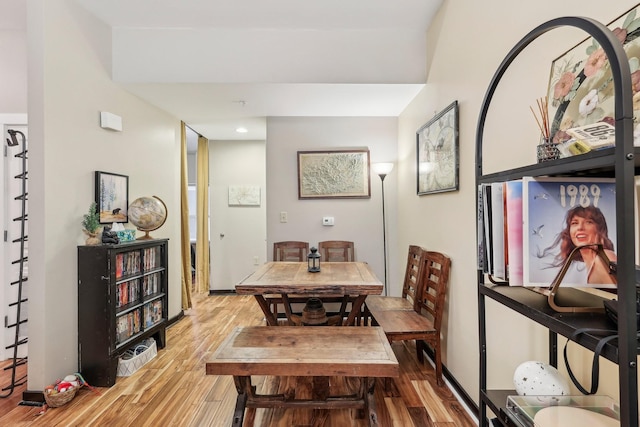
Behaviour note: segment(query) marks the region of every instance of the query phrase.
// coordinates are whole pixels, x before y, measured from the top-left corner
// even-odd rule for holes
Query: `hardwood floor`
[[[99,388],[100,395],[86,388],[81,389],[71,402],[60,408],[51,408],[41,415],[41,407],[19,406],[24,386],[16,390],[9,399],[0,399],[0,426],[185,426],[190,427],[213,426],[230,426],[237,394],[231,376],[206,376],[204,369],[205,361],[235,325],[264,325],[263,315],[253,297],[230,295],[216,296],[194,295],[194,308],[185,312],[185,317],[167,329],[167,346],[152,360],[131,377],[119,377],[113,388]],[[446,386],[437,387],[433,366],[417,364],[414,344],[394,343],[392,347],[400,363],[401,376],[386,383],[379,380],[376,389],[376,402],[380,426],[417,427],[468,427],[476,424]],[[313,426],[313,410],[295,409],[281,410],[259,409],[246,411],[245,424],[253,418],[256,426]],[[330,410],[326,426],[336,427],[367,426],[367,419],[357,417],[357,410]],[[287,378],[259,377],[255,382],[259,392],[270,392],[289,387]],[[0,385],[7,385],[6,375],[3,371],[0,375]],[[306,387],[299,383],[296,387]]]

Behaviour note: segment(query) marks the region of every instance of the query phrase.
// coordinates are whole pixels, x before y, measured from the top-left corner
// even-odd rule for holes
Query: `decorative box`
[[[126,377],[132,375],[157,355],[157,348],[155,339],[151,338],[131,349],[127,351],[118,359],[117,376]]]
[[[514,396],[507,396],[507,411],[511,418],[518,421],[518,425],[529,427],[593,427],[600,426],[604,427],[619,426],[620,412],[619,405],[610,397],[605,395],[551,396]]]
[[[136,230],[134,229],[126,229],[124,230],[116,231],[117,237],[118,237],[120,242],[125,242],[134,241],[135,239],[135,234]]]

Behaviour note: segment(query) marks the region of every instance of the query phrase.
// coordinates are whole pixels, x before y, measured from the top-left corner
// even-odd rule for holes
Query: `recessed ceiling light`
[[[246,133],[249,131],[244,127],[238,127],[237,129],[236,127],[236,132],[241,133]]]

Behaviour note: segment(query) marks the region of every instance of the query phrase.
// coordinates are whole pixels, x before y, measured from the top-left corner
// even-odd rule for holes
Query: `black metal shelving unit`
[[[638,348],[636,317],[635,252],[634,175],[640,174],[640,149],[633,148],[633,117],[631,79],[626,55],[621,44],[607,27],[593,19],[580,17],[562,17],[545,22],[528,33],[507,55],[494,75],[482,104],[476,133],[476,184],[480,184],[518,179],[527,176],[614,176],[616,185],[616,207],[618,263],[617,271],[619,306],[618,339],[605,346],[601,356],[618,365],[621,425],[625,427],[638,427],[638,399],[637,364]],[[609,59],[615,88],[615,116],[616,144],[614,148],[485,175],[482,170],[482,145],[484,124],[492,97],[505,71],[522,50],[541,35],[556,28],[569,26],[581,29],[598,41]],[[505,409],[508,395],[516,395],[515,390],[488,390],[487,386],[486,297],[491,299],[547,328],[549,332],[549,363],[557,367],[557,335],[570,336],[576,329],[585,327],[611,329],[612,325],[602,313],[557,313],[549,306],[546,297],[528,289],[496,285],[486,282],[482,271],[478,269],[478,303],[480,359],[480,426],[490,426],[486,411],[490,408],[504,426],[521,426]],[[573,305],[592,306],[596,297],[576,289],[560,288],[559,298],[566,298]],[[594,350],[599,338],[586,333],[576,341],[586,349]]]

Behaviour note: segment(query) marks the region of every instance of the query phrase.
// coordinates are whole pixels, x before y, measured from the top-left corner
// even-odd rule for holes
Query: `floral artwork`
[[[421,195],[458,190],[459,185],[458,136],[458,102],[454,101],[424,125],[416,131],[417,157],[417,194]]]
[[[552,65],[548,92],[549,116],[551,120],[551,137],[554,142],[558,143],[571,139],[566,129],[602,122],[614,125],[614,88],[612,75],[608,60],[603,49],[595,39],[589,38],[554,61]],[[621,42],[628,57],[632,80],[635,130],[634,135],[634,145],[640,145],[640,128],[638,124],[640,117],[640,18],[639,14],[640,4],[611,23],[609,27]]]
[[[228,206],[260,206],[261,199],[260,186],[254,185],[230,185],[228,195]]]

